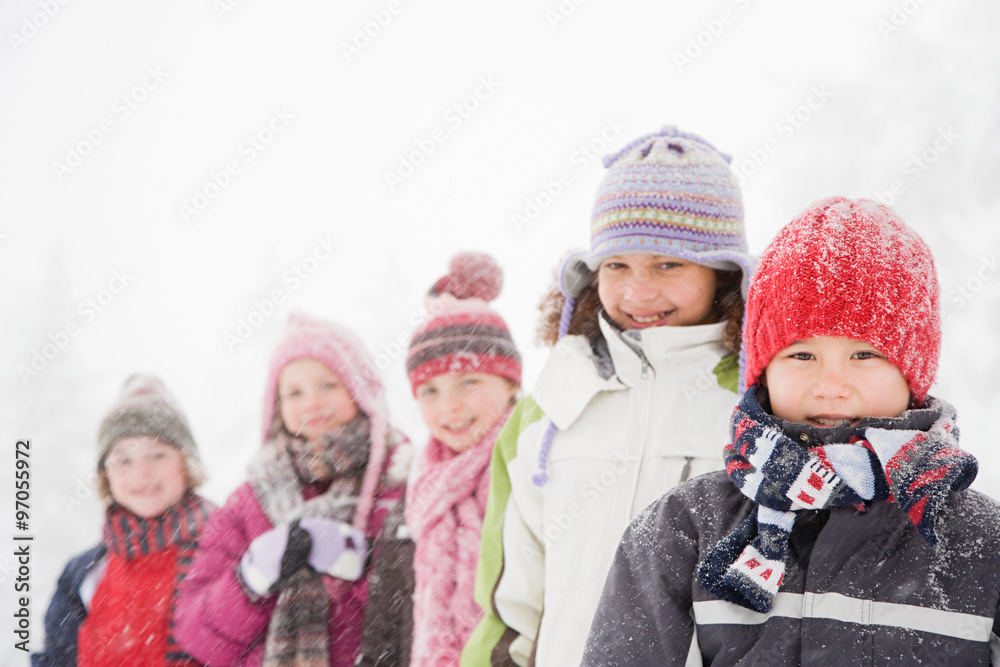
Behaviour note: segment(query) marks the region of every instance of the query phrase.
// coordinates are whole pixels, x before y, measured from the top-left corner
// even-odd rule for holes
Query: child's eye
[[[658,264],[658,268],[663,269],[672,269],[681,267],[684,264],[677,262],[669,261],[667,262],[663,262]]]
[[[607,262],[601,265],[601,269],[616,270],[620,270],[628,267],[627,265],[621,262]]]
[[[462,386],[473,386],[479,383],[478,379],[474,378],[466,378],[461,381]]]
[[[789,358],[805,361],[815,359],[814,354],[807,352],[797,352],[789,355]]]
[[[418,389],[418,397],[430,397],[436,394],[436,389],[428,387],[424,388]]]
[[[876,358],[880,358],[880,356],[877,352],[871,351],[858,351],[853,355],[855,359],[864,360]]]

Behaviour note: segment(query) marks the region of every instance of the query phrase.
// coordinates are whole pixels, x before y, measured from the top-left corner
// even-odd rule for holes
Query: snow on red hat
[[[490,255],[467,252],[458,254],[451,260],[449,273],[437,281],[428,293],[427,309],[431,317],[418,327],[411,340],[407,358],[407,371],[414,395],[418,386],[444,373],[485,373],[499,376],[521,384],[521,360],[505,320],[487,305],[499,295],[503,280],[502,270]]]
[[[820,336],[849,337],[869,342],[901,370],[918,405],[924,400],[936,374],[941,344],[941,326],[938,282],[931,252],[922,239],[889,207],[871,200],[834,197],[813,202],[803,213],[783,228],[763,253],[750,286],[744,328],[747,361],[746,385],[755,384],[775,354],[795,341]]]

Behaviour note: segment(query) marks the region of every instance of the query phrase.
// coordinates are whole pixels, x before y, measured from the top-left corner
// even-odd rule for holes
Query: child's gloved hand
[[[309,564],[318,572],[350,581],[358,580],[362,576],[367,556],[368,546],[366,536],[349,524],[341,521],[320,517],[306,517],[301,519],[300,524],[310,535],[312,543],[312,550],[308,560]]]
[[[248,588],[258,595],[263,596],[279,590],[286,581],[303,567],[309,565],[309,557],[312,550],[312,540],[308,531],[301,527],[297,519],[291,525],[281,524],[254,539],[240,561],[240,572]]]

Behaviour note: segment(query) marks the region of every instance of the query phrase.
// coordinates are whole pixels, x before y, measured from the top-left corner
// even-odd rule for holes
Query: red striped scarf
[[[211,502],[195,494],[190,494],[157,518],[142,518],[116,504],[107,509],[104,531],[104,542],[109,552],[127,560],[158,552],[175,545],[178,547],[177,572],[173,585],[168,624],[169,629],[166,644],[166,655],[163,664],[167,667],[189,667],[201,665],[180,648],[173,635],[173,618],[177,601],[179,585],[190,569],[197,546],[197,542],[214,506]]]

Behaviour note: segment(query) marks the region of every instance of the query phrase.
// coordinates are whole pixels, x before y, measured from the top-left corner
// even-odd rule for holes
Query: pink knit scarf
[[[411,667],[458,665],[462,648],[481,618],[482,611],[474,600],[474,584],[489,483],[489,464],[495,440],[510,411],[508,410],[477,445],[457,455],[433,437],[423,452],[424,465],[407,498],[406,519],[416,543],[415,559],[414,630]]]

